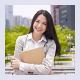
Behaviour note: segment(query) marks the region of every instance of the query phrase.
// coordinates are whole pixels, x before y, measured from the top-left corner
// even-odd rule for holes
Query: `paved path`
[[[53,64],[53,68],[61,68],[62,69],[66,67],[68,68],[66,69],[74,67],[75,69],[75,54],[65,54],[61,56],[64,56],[59,58],[72,58],[72,61],[60,61],[56,62],[55,60],[55,63],[63,63],[63,65],[56,65],[54,66]],[[58,70],[54,71],[52,71],[53,73],[53,75],[75,75],[75,70],[71,71],[73,70],[62,71],[62,72]],[[10,73],[14,72],[12,71],[13,72],[6,71],[5,70],[5,75],[13,75]],[[11,62],[7,63],[6,63],[5,67],[10,67],[11,66]],[[11,57],[8,57],[8,59],[11,59]],[[5,59],[7,59],[6,57]],[[14,75],[16,74],[12,74]]]
[[[57,67],[53,67],[52,70],[53,75],[74,75],[75,73],[75,67],[62,67],[64,68]],[[14,72],[13,68],[11,67],[5,67],[5,75],[15,75]]]
[[[65,54],[61,56],[65,56],[63,57],[59,57],[62,58],[72,58],[72,61],[57,61],[59,62],[55,61],[55,63],[63,63],[63,65],[56,65],[54,66],[53,64],[53,67],[75,67],[75,54]],[[11,62],[7,63],[6,62],[5,67],[10,67],[11,66]],[[12,59],[10,58],[14,56],[12,56],[7,58],[10,59]],[[6,57],[5,59],[7,59]]]
[[[53,64],[53,67],[75,67],[75,54],[65,54],[60,56],[63,56],[59,58],[72,58],[72,61],[57,61],[54,63],[63,63],[63,65],[56,65],[54,66]]]

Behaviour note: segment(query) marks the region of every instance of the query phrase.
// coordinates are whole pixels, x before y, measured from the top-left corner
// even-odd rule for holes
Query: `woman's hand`
[[[49,74],[47,75],[52,75],[52,69]]]
[[[12,68],[15,69],[20,67],[21,60],[20,62],[20,60],[16,58],[11,58],[13,59],[12,62]]]

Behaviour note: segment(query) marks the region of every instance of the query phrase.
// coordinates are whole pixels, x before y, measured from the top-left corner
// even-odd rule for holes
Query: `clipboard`
[[[43,48],[44,47],[40,47],[38,48],[33,49],[26,51],[22,51],[20,54],[20,55],[22,62],[26,63],[35,64],[42,64],[43,59],[45,58],[45,54]]]

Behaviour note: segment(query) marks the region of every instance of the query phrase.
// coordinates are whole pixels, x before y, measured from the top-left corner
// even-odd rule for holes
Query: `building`
[[[29,26],[27,27],[31,27],[31,25],[32,19],[28,18],[28,19]]]
[[[75,30],[75,5],[60,5],[59,8],[59,14],[60,18],[59,16],[60,24],[62,27],[63,28],[67,26],[69,29],[74,30]]]
[[[13,16],[13,24],[14,26],[18,25],[22,25],[22,16]]]
[[[61,28],[67,27],[72,30],[75,30],[75,5],[51,5],[51,14],[53,18],[54,25],[61,25],[63,27]]]
[[[22,25],[26,27],[29,27],[28,19],[26,18],[22,18]]]
[[[53,18],[54,25],[59,25],[59,5],[51,5],[51,14]]]
[[[14,16],[13,18],[13,22],[14,26],[19,25],[21,25],[27,27],[27,28],[31,26],[31,23],[32,19],[24,17],[24,18],[21,16]]]
[[[7,27],[11,28],[13,25],[13,6],[11,5],[5,5],[5,27]]]
[[[24,17],[26,18],[22,18],[22,25],[28,28],[29,26],[30,28],[31,24],[32,19],[28,18]]]

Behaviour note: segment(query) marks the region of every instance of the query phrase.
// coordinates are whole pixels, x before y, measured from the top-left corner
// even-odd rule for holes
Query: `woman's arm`
[[[48,47],[48,51],[46,57],[45,59],[44,57],[42,64],[40,65],[31,64],[25,63],[24,66],[24,71],[19,70],[19,68],[15,69],[13,70],[15,70],[15,74],[21,74],[19,73],[26,74],[29,72],[33,72],[33,74],[40,74],[41,76],[41,74],[45,75],[49,74],[50,71],[53,64],[54,57],[56,48],[55,42],[53,40],[49,43]],[[22,51],[22,48],[23,44],[20,37],[18,37],[17,41],[16,39],[16,44],[15,48],[14,57],[19,59],[21,62],[21,59],[19,55]]]
[[[23,51],[23,42],[21,36],[19,36],[16,41],[15,49],[14,54],[14,58],[16,58],[20,60],[22,63],[22,61],[19,54]],[[22,71],[18,68],[16,68],[15,70],[14,68],[14,73],[20,75],[20,74],[24,74],[24,71]]]
[[[41,65],[29,64],[26,63],[24,66],[24,72],[25,74],[28,70],[28,72],[33,72],[35,74],[44,75],[48,75],[50,71],[52,66],[53,66],[53,62],[55,54],[56,46],[55,42],[52,40],[52,41],[48,43],[48,50],[46,54],[48,54],[46,56],[43,60],[42,64]]]

